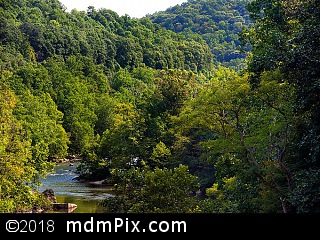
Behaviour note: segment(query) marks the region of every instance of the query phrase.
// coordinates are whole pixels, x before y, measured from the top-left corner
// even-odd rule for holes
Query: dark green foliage
[[[315,0],[298,1],[248,0],[192,0],[164,11],[139,19],[121,16],[110,10],[90,7],[85,11],[72,10],[69,14],[57,0],[0,1],[0,212],[12,212],[30,209],[45,203],[36,192],[41,176],[45,176],[53,167],[52,159],[63,158],[76,153],[82,159],[77,169],[79,179],[102,180],[114,186],[116,196],[103,202],[107,212],[137,213],[142,212],[181,213],[202,212],[215,213],[272,212],[319,212],[319,155],[320,151],[319,80],[319,3]]]
[[[56,0],[48,2],[34,0],[27,3],[13,4],[11,13],[1,14],[1,44],[12,47],[16,53],[20,53],[27,58],[34,58],[40,62],[56,55],[64,56],[65,60],[69,56],[80,54],[89,57],[97,64],[103,64],[106,70],[112,71],[120,68],[133,68],[144,64],[153,68],[158,68],[162,69],[171,68],[190,69],[194,72],[212,68],[212,56],[205,42],[200,43],[196,41],[155,26],[146,19],[132,19],[127,16],[119,16],[115,13],[106,9],[97,10],[90,6],[86,13],[74,10],[70,13],[65,12],[60,3]]]
[[[319,148],[319,106],[319,68],[319,31],[320,21],[319,14],[320,8],[319,1],[312,0],[304,1],[275,1],[257,0],[252,2],[247,6],[255,22],[254,28],[246,34],[248,42],[253,46],[252,56],[249,60],[249,71],[253,72],[251,80],[253,86],[259,86],[261,72],[265,70],[270,70],[279,69],[290,83],[296,88],[296,96],[294,106],[294,110],[297,117],[295,124],[295,134],[291,141],[292,145],[290,149],[292,176],[292,181],[294,184],[291,189],[291,194],[290,201],[295,204],[297,212],[319,212],[319,200],[317,196],[319,191],[316,183],[318,178],[320,153]]]
[[[117,180],[114,189],[118,195],[114,198],[107,198],[102,204],[108,213],[189,213],[196,212],[198,201],[194,194],[198,189],[197,178],[189,173],[187,166],[181,165],[173,169],[162,169],[156,168],[153,172],[146,168],[142,170],[133,168],[127,171],[113,171],[113,177]]]
[[[245,65],[244,60],[246,56],[246,52],[242,50],[241,42],[238,35],[245,28],[252,26],[252,21],[249,17],[249,13],[246,9],[246,3],[250,2],[247,0],[238,1],[240,0],[219,0],[221,1],[213,0],[189,0],[181,5],[177,5],[164,11],[148,16],[153,22],[159,24],[164,27],[175,32],[182,33],[189,38],[199,41],[204,41],[209,45],[210,49],[214,56],[216,65],[221,65],[219,64],[237,69],[242,69]],[[248,51],[248,48],[242,49]]]

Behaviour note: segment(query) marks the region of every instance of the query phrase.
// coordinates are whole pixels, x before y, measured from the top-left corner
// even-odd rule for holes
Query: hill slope
[[[10,0],[8,1],[0,1],[0,24],[1,28],[0,47],[0,65],[5,68],[15,65],[24,61],[34,60],[41,62],[50,57],[58,55],[66,58],[73,55],[79,54],[93,59],[95,63],[104,65],[109,72],[122,68],[145,65],[152,68],[159,69],[175,68],[196,71],[211,69],[212,55],[205,41],[198,41],[173,32],[152,23],[148,18],[134,19],[127,16],[120,16],[116,13],[107,9],[101,9],[97,10],[90,6],[86,12],[74,10],[70,13],[66,12],[62,4],[56,0],[44,0],[16,1]]]
[[[252,22],[246,9],[246,5],[250,0],[188,0],[188,2],[173,7],[163,11],[148,16],[153,22],[159,24],[164,27],[178,33],[184,33],[187,37],[191,32],[196,33],[201,35],[203,39],[207,42],[211,50],[215,57],[216,62],[220,63],[225,66],[236,68],[243,66],[246,53],[240,50],[241,44],[238,34],[242,31],[242,29],[250,26]]]

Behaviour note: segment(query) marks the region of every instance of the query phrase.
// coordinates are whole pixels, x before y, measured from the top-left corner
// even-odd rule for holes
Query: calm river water
[[[39,189],[41,192],[47,189],[52,189],[54,192],[58,203],[73,203],[77,205],[77,208],[71,212],[76,213],[103,213],[103,208],[98,204],[103,200],[108,197],[113,197],[113,194],[111,192],[110,187],[79,182],[73,179],[78,176],[75,172],[78,163],[73,163],[71,166],[70,163],[58,163],[55,168],[54,172],[49,174],[46,178],[41,180],[43,184]]]

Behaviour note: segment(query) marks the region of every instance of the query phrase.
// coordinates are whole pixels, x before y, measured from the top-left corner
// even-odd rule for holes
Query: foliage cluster
[[[244,29],[250,28],[253,22],[245,5],[250,1],[246,0],[213,0],[209,1],[205,0],[190,0],[180,5],[177,5],[168,9],[165,11],[158,12],[149,16],[152,22],[159,24],[167,29],[171,30],[178,33],[182,33],[189,38],[193,38],[195,33],[199,34],[201,39],[205,40],[214,56],[216,66],[221,65],[238,70],[245,68],[246,65],[245,60],[247,53],[251,47],[242,45],[239,35]]]
[[[15,212],[28,210],[46,203],[38,192],[40,179],[53,169],[55,160],[79,153],[82,159],[77,170],[80,178],[103,181],[114,186],[115,196],[104,200],[102,204],[107,212],[212,213],[234,213],[319,212],[319,145],[319,25],[320,7],[318,1],[232,0],[189,1],[182,5],[139,19],[116,15],[112,10],[88,8],[86,12],[73,9],[69,14],[58,0],[0,1],[0,212]],[[245,56],[236,51],[241,44],[251,51]]]

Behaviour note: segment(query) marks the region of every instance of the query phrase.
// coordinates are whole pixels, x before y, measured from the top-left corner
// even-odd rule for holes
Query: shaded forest
[[[320,176],[319,79],[320,3],[316,0],[299,1],[251,0],[190,0],[180,5],[138,19],[120,15],[110,10],[90,7],[85,11],[67,11],[58,0],[0,0],[0,212],[5,213],[24,211],[48,204],[38,189],[41,184],[40,179],[52,171],[56,160],[78,155],[82,158],[77,171],[84,180],[102,180],[113,187],[116,196],[106,199],[101,203],[107,213],[306,213],[320,211],[319,180]]]

